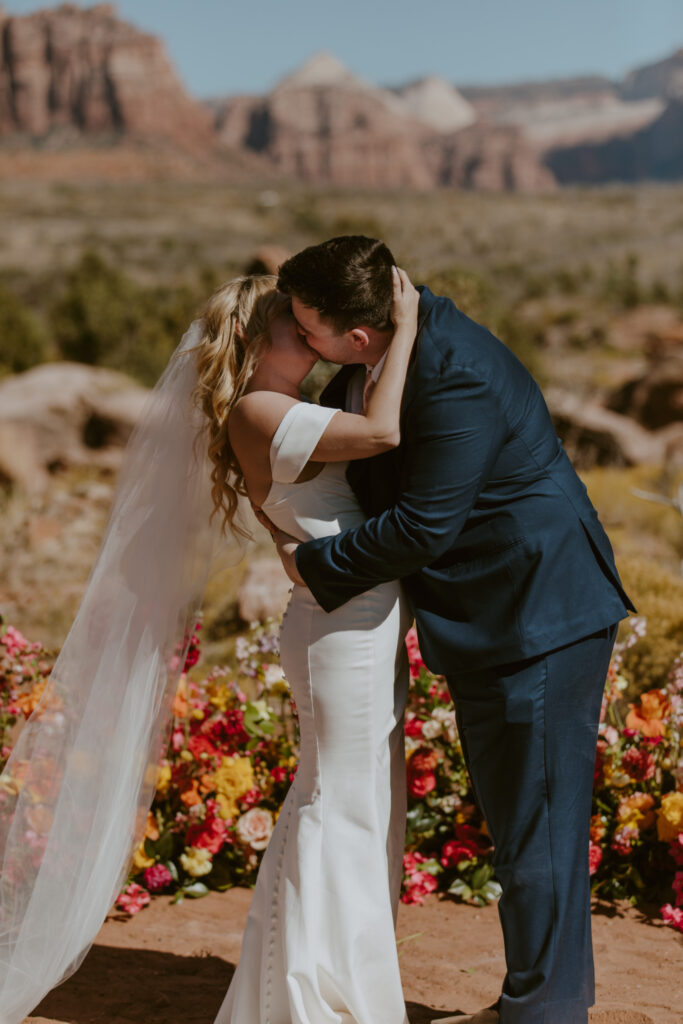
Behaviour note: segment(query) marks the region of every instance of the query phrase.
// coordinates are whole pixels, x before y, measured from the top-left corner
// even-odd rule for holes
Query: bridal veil
[[[192,398],[197,376],[193,351],[202,339],[202,321],[192,323],[155,388],[129,443],[117,485],[109,523],[79,610],[38,705],[20,735],[0,779],[0,1024],[18,1024],[54,986],[69,977],[80,965],[126,877],[133,850],[141,838],[155,786],[157,764],[165,749],[177,682],[214,556],[222,547],[225,563],[238,561],[235,545],[225,558],[225,542],[218,524],[211,525],[210,464],[204,432],[204,416]]]

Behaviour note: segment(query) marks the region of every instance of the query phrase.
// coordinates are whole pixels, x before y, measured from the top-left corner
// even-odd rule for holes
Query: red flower
[[[275,765],[270,771],[271,776],[276,783],[280,783],[285,781],[288,776],[288,770],[285,766],[281,765]]]
[[[602,860],[603,852],[599,845],[591,841],[589,848],[589,870],[590,876],[593,876],[596,872]]]
[[[197,760],[202,759],[202,753],[212,757],[218,755],[219,752],[209,738],[205,735],[199,733],[191,736],[187,744],[187,748]]]
[[[418,799],[424,798],[427,794],[435,789],[437,784],[436,777],[433,772],[419,773],[414,774],[408,771],[408,790],[410,795]]]
[[[444,867],[455,867],[461,861],[474,859],[480,852],[478,845],[469,841],[462,842],[455,840],[449,840],[443,845],[440,861]]]
[[[247,808],[250,808],[260,802],[262,795],[260,790],[256,787],[251,789],[240,798],[240,805]]]
[[[209,817],[205,820],[189,827],[186,834],[185,845],[208,849],[212,854],[216,854],[223,846],[227,837],[227,825],[221,817]]]
[[[405,735],[413,737],[422,737],[424,722],[415,716],[410,716],[406,718],[405,727]]]

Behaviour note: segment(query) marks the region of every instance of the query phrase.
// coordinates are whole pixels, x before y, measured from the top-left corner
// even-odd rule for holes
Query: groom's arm
[[[467,368],[450,369],[447,377],[430,381],[413,399],[404,428],[405,457],[402,492],[397,503],[378,517],[369,519],[361,526],[338,535],[306,542],[296,548],[296,565],[299,573],[322,607],[330,612],[356,595],[386,581],[404,577],[432,563],[452,546],[488,476],[507,434],[507,426],[500,403],[489,383]]]

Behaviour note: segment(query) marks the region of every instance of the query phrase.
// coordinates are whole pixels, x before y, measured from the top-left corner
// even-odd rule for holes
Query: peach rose
[[[262,850],[266,848],[270,839],[274,826],[272,813],[267,809],[252,808],[240,817],[236,825],[236,833],[241,842],[255,850]]]

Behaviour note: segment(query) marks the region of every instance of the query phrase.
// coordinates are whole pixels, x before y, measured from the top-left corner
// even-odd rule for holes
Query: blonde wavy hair
[[[218,513],[223,515],[222,530],[248,537],[248,532],[235,521],[240,496],[247,496],[243,473],[230,444],[228,432],[228,417],[235,404],[245,392],[263,351],[270,341],[270,326],[274,318],[288,306],[289,298],[276,291],[277,277],[268,275],[255,275],[235,278],[222,286],[210,297],[202,313],[203,334],[196,351],[198,382],[195,388],[195,400],[207,417],[208,453],[213,464],[211,475],[213,507],[211,518]]]

